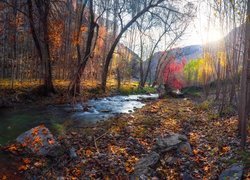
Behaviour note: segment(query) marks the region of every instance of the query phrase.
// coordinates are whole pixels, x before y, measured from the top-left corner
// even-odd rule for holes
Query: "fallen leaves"
[[[240,157],[235,154],[239,149],[238,139],[236,134],[237,124],[237,118],[233,117],[226,119],[209,119],[209,113],[201,109],[197,109],[191,101],[186,101],[178,99],[163,99],[152,103],[139,110],[132,115],[125,115],[111,120],[85,131],[76,130],[68,132],[67,136],[59,138],[61,144],[65,144],[66,152],[73,146],[77,151],[79,159],[71,160],[68,154],[64,154],[58,158],[52,170],[47,174],[48,178],[52,179],[56,177],[58,173],[63,171],[65,178],[74,179],[85,177],[89,177],[93,179],[115,179],[118,177],[123,177],[128,178],[134,171],[134,166],[144,153],[151,150],[154,145],[156,138],[165,135],[172,133],[179,133],[186,134],[192,147],[193,155],[183,154],[182,156],[171,154],[166,155],[167,159],[161,160],[159,164],[155,168],[155,172],[159,179],[164,179],[164,177],[170,177],[170,179],[180,179],[184,170],[190,173],[194,178],[201,179],[216,179],[221,170],[228,164],[228,160],[233,157]],[[45,162],[50,162],[50,160],[44,158],[44,162],[37,161],[31,161],[31,159],[23,159],[24,165],[19,167],[20,171],[25,171],[31,174],[46,169]],[[19,149],[14,145],[9,147],[10,151],[15,151]],[[95,143],[98,138],[98,149]],[[39,144],[39,139],[35,142]]]
[[[88,148],[85,152],[86,157],[91,157],[94,153],[89,149]]]
[[[22,166],[18,167],[18,171],[25,171],[29,168],[28,167],[27,165],[20,165]]]
[[[132,173],[134,170],[134,166],[139,159],[135,156],[133,156],[129,157],[129,158],[125,163],[125,168],[128,173]]]
[[[32,161],[28,158],[23,158],[23,163],[28,164],[32,163],[30,162]]]

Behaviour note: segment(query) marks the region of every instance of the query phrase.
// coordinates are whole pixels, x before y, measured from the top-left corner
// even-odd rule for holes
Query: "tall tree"
[[[89,19],[88,34],[85,48],[86,47],[84,55],[82,59],[81,58],[80,54],[79,45],[77,49],[78,55],[78,67],[77,71],[74,76],[70,83],[69,88],[70,94],[75,95],[81,94],[80,93],[80,86],[81,78],[83,74],[88,61],[93,54],[92,54],[95,47],[98,36],[99,28],[99,26],[97,22],[98,20],[102,15],[104,11],[102,12],[100,16],[95,19],[95,14],[93,4],[93,0],[89,0],[89,14],[90,12]],[[80,12],[83,13],[83,10]],[[82,16],[81,14],[81,18],[82,20]],[[85,3],[87,2],[86,0]],[[84,4],[83,7],[85,6]],[[96,36],[95,34],[96,31]]]
[[[158,6],[160,4],[165,0],[156,0],[158,1],[151,0],[148,4],[144,6],[144,8],[140,11],[125,25],[124,26],[122,25],[121,29],[114,41],[107,55],[104,66],[102,74],[102,80],[101,87],[104,92],[105,92],[106,88],[106,85],[108,76],[108,72],[109,68],[112,58],[114,52],[116,47],[123,35],[133,24],[136,20],[144,14],[148,12],[151,9]],[[166,8],[166,9],[170,10],[167,8]]]
[[[240,120],[239,125],[239,129],[241,137],[241,145],[244,146],[245,146],[247,138],[247,129],[249,116],[250,108],[250,0],[248,0],[247,5],[247,16],[246,20],[245,37],[245,55],[243,63],[243,67],[241,85],[241,94],[240,103],[239,116]]]
[[[42,64],[43,64],[43,69],[44,89],[44,93],[45,95],[49,95],[51,93],[55,93],[55,91],[52,80],[52,76],[51,59],[50,53],[49,34],[49,14],[51,6],[51,4],[50,0],[37,0],[31,1],[33,0],[28,0],[29,19],[31,30],[32,36]],[[34,11],[36,8],[38,12],[39,22],[40,24],[41,22],[41,29],[36,28],[34,20]],[[41,33],[39,34],[40,29]]]

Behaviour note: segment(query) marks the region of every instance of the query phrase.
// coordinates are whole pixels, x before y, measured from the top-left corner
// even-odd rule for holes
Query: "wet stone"
[[[146,176],[150,176],[150,175],[152,172],[152,168],[154,168],[156,166],[160,159],[160,155],[157,153],[153,151],[147,155],[143,158],[140,159],[135,166],[135,168],[134,175],[132,175],[136,178]]]
[[[182,143],[187,142],[187,137],[185,135],[177,134],[173,134],[165,137],[161,137],[157,138],[155,147],[153,148],[161,152],[165,152],[170,150],[175,149]]]
[[[238,163],[232,165],[231,166],[222,172],[219,177],[219,180],[241,180],[243,175],[243,172],[244,168],[242,164]]]
[[[42,125],[40,125],[25,132],[19,136],[17,137],[16,141],[20,143],[25,147],[31,150],[34,154],[38,155],[42,155],[46,156],[47,155],[51,155],[51,156],[55,155],[56,149],[57,149],[59,145],[56,141],[49,129]]]

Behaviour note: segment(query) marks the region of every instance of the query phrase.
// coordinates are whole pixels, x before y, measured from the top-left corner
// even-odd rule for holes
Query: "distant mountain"
[[[203,51],[203,47],[200,45],[191,45],[189,46],[181,47],[172,49],[167,52],[169,53],[171,57],[172,56],[176,58],[176,60],[180,61],[184,58],[188,61],[194,59],[196,59],[202,57]]]

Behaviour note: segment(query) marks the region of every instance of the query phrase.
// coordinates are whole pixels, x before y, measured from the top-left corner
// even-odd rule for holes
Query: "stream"
[[[12,109],[0,109],[0,145],[4,145],[16,139],[19,135],[28,130],[38,125],[44,124],[47,127],[54,133],[58,133],[64,128],[70,126],[78,127],[88,126],[92,125],[100,121],[103,121],[120,114],[128,113],[132,113],[137,109],[142,108],[145,104],[145,100],[153,100],[158,98],[158,94],[150,94],[148,95],[139,95],[119,96],[115,96],[97,99],[92,99],[84,103],[78,103],[73,105],[69,104],[59,105],[51,105],[44,107],[20,107]]]

